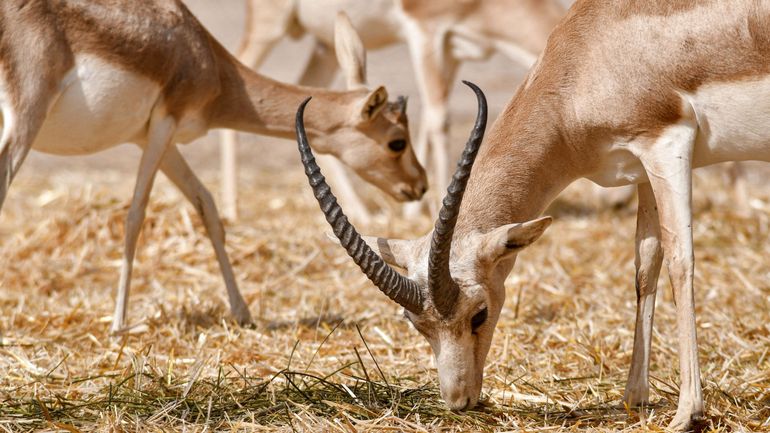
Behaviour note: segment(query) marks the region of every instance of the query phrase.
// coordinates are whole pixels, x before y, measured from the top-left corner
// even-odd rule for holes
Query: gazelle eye
[[[488,315],[488,310],[489,309],[485,308],[480,311],[471,318],[471,327],[473,332],[476,332],[478,328],[484,324],[487,319]]]
[[[389,149],[394,152],[402,152],[407,147],[407,143],[406,140],[402,139],[399,139],[391,141],[388,144]]]

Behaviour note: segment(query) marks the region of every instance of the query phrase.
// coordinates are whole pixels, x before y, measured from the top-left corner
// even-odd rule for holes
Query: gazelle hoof
[[[244,305],[243,307],[236,310],[232,310],[231,313],[233,317],[239,326],[246,328],[254,328],[255,324],[249,311],[247,306]]]
[[[699,426],[704,422],[704,417],[702,412],[681,414],[678,410],[676,414],[669,424],[668,429],[673,431],[684,432],[699,431]]]

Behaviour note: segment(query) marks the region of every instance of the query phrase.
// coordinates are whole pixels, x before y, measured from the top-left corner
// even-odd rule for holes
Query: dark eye
[[[407,144],[406,140],[402,139],[398,139],[396,140],[390,141],[388,144],[389,149],[394,152],[401,152],[406,149],[407,145]]]
[[[484,309],[475,314],[471,319],[471,323],[472,331],[475,332],[478,328],[484,324],[487,319],[488,315],[488,309],[484,307]]]

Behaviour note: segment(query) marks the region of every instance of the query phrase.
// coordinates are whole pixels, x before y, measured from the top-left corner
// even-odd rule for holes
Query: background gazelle
[[[335,61],[334,23],[337,10],[347,11],[367,50],[376,49],[401,42],[408,44],[422,105],[422,112],[416,147],[419,160],[425,163],[431,152],[433,157],[432,169],[438,191],[443,190],[448,179],[449,161],[448,150],[448,100],[456,72],[462,61],[487,59],[497,51],[528,68],[545,45],[547,36],[565,12],[558,0],[477,0],[473,1],[431,0],[428,8],[421,1],[402,0],[247,0],[247,23],[237,56],[243,63],[257,69],[279,40],[288,35],[296,38],[308,33],[314,37],[312,56],[300,79],[301,84],[323,87],[329,86],[335,77],[338,67]],[[237,212],[236,134],[226,130],[223,134],[222,155],[223,214],[229,219],[235,219]],[[337,185],[343,202],[353,218],[366,223],[371,219],[366,205],[356,194],[342,166],[335,161],[329,160],[328,165],[334,172],[332,182]],[[348,76],[346,81],[350,89],[362,84]]]
[[[208,33],[180,1],[25,1],[10,0],[0,3],[0,107],[3,117],[0,160],[0,204],[30,149],[61,155],[76,155],[96,152],[124,142],[136,142],[143,151],[134,193],[126,224],[126,237],[112,331],[123,328],[136,245],[156,171],[163,171],[199,212],[215,250],[225,283],[232,313],[240,323],[251,322],[249,311],[238,289],[225,246],[224,230],[211,196],[186,163],[175,144],[189,142],[213,128],[232,128],[249,132],[287,137],[291,134],[293,107],[309,92],[323,101],[323,109],[313,110],[313,134],[319,138],[319,151],[337,156],[361,174],[397,197],[419,198],[425,190],[425,174],[408,146],[395,153],[386,147],[388,142],[409,140],[403,104],[388,104],[386,89],[334,92],[286,85],[264,78],[239,63]],[[352,49],[340,52],[341,59],[354,74],[364,74],[364,52]],[[361,44],[345,19],[340,21],[338,37],[354,48]]]
[[[473,408],[479,397],[484,363],[505,296],[503,282],[515,263],[518,252],[538,238],[551,220],[538,217],[560,191],[577,179],[586,177],[604,186],[638,184],[639,197],[636,240],[637,313],[634,348],[624,400],[632,407],[648,401],[648,373],[652,326],[658,275],[665,256],[676,305],[681,380],[678,407],[669,427],[687,431],[703,418],[704,410],[696,337],[692,221],[692,169],[720,162],[752,159],[770,162],[770,53],[770,5],[752,1],[606,1],[578,0],[551,36],[545,51],[494,126],[470,173],[484,127],[483,97],[479,118],[432,233],[416,240],[366,239],[369,249],[343,215],[313,162],[301,122],[302,108],[298,115],[298,139],[309,179],[322,208],[340,241],[365,274],[387,295],[406,309],[406,316],[429,341],[435,353],[442,395],[452,409]],[[408,277],[397,274],[386,263],[408,270]]]

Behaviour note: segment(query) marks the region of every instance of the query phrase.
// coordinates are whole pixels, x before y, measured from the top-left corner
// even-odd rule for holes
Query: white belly
[[[366,1],[350,0],[304,0],[298,2],[297,9],[298,19],[303,27],[311,34],[329,46],[334,46],[334,28],[335,18],[338,11],[345,11],[356,29],[365,46],[369,50],[381,48],[399,41],[400,26],[396,10],[396,0],[370,0]]]
[[[753,160],[770,161],[770,76],[765,78],[727,84],[723,83],[703,86],[693,95],[686,96],[694,108],[699,128],[693,155],[693,165],[699,167],[726,161]]]
[[[160,86],[148,79],[132,72],[121,69],[94,56],[78,56],[75,67],[69,72],[62,82],[60,97],[55,101],[32,147],[39,151],[61,155],[73,155],[93,153],[125,142],[142,142],[145,137],[149,119],[153,110],[160,98]]]
[[[683,95],[683,103],[692,107],[698,129],[693,150],[692,163],[693,169],[722,162],[747,160],[770,161],[770,76],[760,79],[748,80],[736,83],[719,83],[702,86],[693,94]],[[638,156],[649,143],[619,142],[609,145],[601,168],[588,178],[603,186],[617,186],[645,182],[647,177]]]

